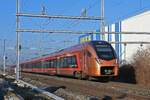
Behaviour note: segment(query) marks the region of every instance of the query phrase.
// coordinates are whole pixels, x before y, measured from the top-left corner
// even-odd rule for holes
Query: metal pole
[[[42,57],[42,40],[40,40],[40,57]],[[42,71],[43,72],[44,71],[43,66],[43,61],[41,61]]]
[[[104,20],[104,0],[101,0],[101,15],[102,19],[101,24],[101,29],[102,33],[106,32],[105,31]],[[102,34],[102,40],[105,40],[105,35],[106,34]]]
[[[17,49],[16,47],[17,55],[17,62],[16,66],[17,64],[16,69],[16,80],[19,81],[19,67],[20,69],[19,65],[20,61],[19,63],[20,57],[20,53],[19,48],[20,50],[19,46],[20,42],[19,44],[19,32],[17,32]],[[19,7],[19,0],[17,0],[17,13],[18,15],[20,10]],[[19,16],[17,16],[17,30],[19,30]]]
[[[6,54],[5,50],[6,52],[5,45],[5,40],[4,40],[3,53],[3,73],[4,77],[6,74],[5,74],[6,62]]]
[[[42,41],[40,39],[40,57],[42,57]]]
[[[126,48],[127,44],[125,42],[124,44],[124,59],[126,62]]]

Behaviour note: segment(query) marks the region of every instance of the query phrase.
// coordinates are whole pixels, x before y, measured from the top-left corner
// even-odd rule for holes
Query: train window
[[[36,68],[36,63],[33,63],[32,66],[34,68]]]
[[[45,68],[49,68],[49,61],[47,60],[43,62],[45,63],[44,64]]]
[[[60,59],[59,58],[55,60],[58,61],[56,63],[56,67],[60,67]]]
[[[38,68],[38,65],[36,61],[35,66],[34,68]]]
[[[29,68],[32,68],[32,63],[30,63],[29,66]]]
[[[58,60],[54,59],[54,68],[58,67],[57,66],[57,61]]]
[[[28,64],[28,68],[30,68],[30,64]]]
[[[52,68],[56,68],[57,62],[56,58],[55,60],[54,58],[51,62],[51,64]]]
[[[35,68],[38,68],[37,61],[35,64],[34,62]]]
[[[53,68],[55,68],[55,62],[56,62],[54,58],[53,60]]]
[[[36,68],[36,64],[34,62],[32,65],[32,68]]]
[[[63,64],[64,58],[60,58],[59,61],[59,67],[62,68],[63,68]]]
[[[61,68],[62,68],[62,58],[59,58],[59,62],[58,67]]]
[[[51,65],[51,60],[48,60],[49,64],[49,68],[53,67]]]
[[[87,53],[88,57],[91,57],[92,55],[88,50]]]
[[[37,68],[40,68],[40,62],[37,62]]]
[[[24,68],[26,68],[26,64],[25,63]]]
[[[36,68],[36,63],[33,63],[33,64],[32,68]]]
[[[37,62],[36,65],[37,67],[35,68],[40,68],[41,66],[41,62]]]
[[[72,57],[70,56],[68,57],[67,58],[67,66],[68,68],[72,68]]]
[[[67,57],[64,57],[64,63],[63,68],[67,68]]]
[[[51,63],[51,68],[54,68],[54,60],[52,58]]]
[[[60,68],[77,68],[77,60],[75,54],[74,56],[70,56],[61,58],[58,60],[60,62],[57,62]]]
[[[27,68],[27,63],[25,67]]]
[[[26,64],[26,68],[28,68],[28,64]]]
[[[27,68],[27,64],[25,64],[25,68]]]
[[[31,62],[29,65],[31,69],[33,64]]]
[[[112,46],[108,44],[94,44],[94,45],[98,58],[105,60],[111,60],[115,58]]]
[[[48,59],[47,62],[47,68],[50,68],[50,63]]]
[[[38,62],[38,68],[41,68],[41,62]]]
[[[23,68],[23,64],[22,63],[21,68]]]
[[[27,64],[27,68],[29,68],[29,64]]]
[[[26,68],[28,68],[28,64],[26,64]]]
[[[61,60],[61,68],[63,68],[65,63],[65,61],[63,57]]]
[[[39,68],[42,68],[42,61],[40,61],[39,64]]]
[[[33,68],[37,67],[34,65],[37,63],[32,63],[32,68]]]
[[[33,68],[34,66],[32,62],[30,65],[30,68]]]
[[[68,65],[72,64],[72,57],[70,56],[68,57],[67,58],[67,64],[70,64]]]
[[[30,68],[33,68],[33,63],[30,63]]]
[[[73,68],[77,68],[77,60],[75,55],[73,56],[72,57],[72,66]]]
[[[22,65],[19,66],[22,68]]]
[[[35,63],[35,68],[38,68],[38,62]]]
[[[52,68],[54,68],[54,58],[52,61]]]
[[[40,64],[39,68],[42,68],[43,66],[42,60],[41,62],[40,60]]]
[[[29,66],[29,68],[32,68],[32,63],[30,63]]]
[[[41,68],[45,68],[45,64],[44,61],[41,61]]]

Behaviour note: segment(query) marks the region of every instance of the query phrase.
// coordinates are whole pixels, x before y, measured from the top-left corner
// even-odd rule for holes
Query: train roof
[[[71,53],[77,51],[79,51],[85,49],[84,46],[85,45],[89,44],[92,45],[95,43],[97,43],[110,44],[106,41],[87,41],[89,42],[80,43],[82,44],[77,44],[77,45],[62,49],[49,54],[43,55],[41,57],[37,57],[32,59],[26,62],[28,62],[38,60],[50,57],[54,57],[52,56],[56,57],[60,55],[63,55],[67,53]],[[24,63],[25,63],[25,62],[24,61]]]

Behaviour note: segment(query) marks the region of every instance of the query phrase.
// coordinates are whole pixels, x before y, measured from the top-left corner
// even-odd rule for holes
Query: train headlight
[[[98,58],[95,58],[95,60],[96,60],[98,64],[102,64]]]

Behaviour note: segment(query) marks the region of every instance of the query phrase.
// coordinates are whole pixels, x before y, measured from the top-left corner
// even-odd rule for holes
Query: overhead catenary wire
[[[45,30],[31,29],[19,29],[15,31],[18,32],[27,32],[38,33],[36,32],[41,33],[60,33],[58,34],[65,33],[79,34],[87,34],[85,33],[94,34],[101,34],[99,33],[104,34],[109,34],[107,33],[112,34],[117,34],[115,33],[124,34],[130,34],[130,35],[134,34],[143,35],[141,34],[150,35],[150,32],[103,32],[89,31],[76,31],[62,30]]]
[[[99,0],[96,0],[93,4],[89,5],[90,6],[86,9],[86,13],[96,5],[98,4]],[[68,28],[70,28],[80,24],[81,23],[80,20],[76,20],[76,21],[70,24]]]
[[[98,0],[96,2],[91,5],[90,5],[88,9],[91,9],[93,5],[94,6],[98,1]],[[46,26],[40,25],[40,29],[41,28]],[[86,24],[89,25],[91,24]],[[49,22],[48,23],[49,25]],[[75,26],[75,25],[74,24],[74,26]],[[63,25],[63,27],[64,27],[64,26]],[[94,27],[94,26],[93,25],[93,27]],[[62,28],[62,27],[61,26],[61,28]]]

